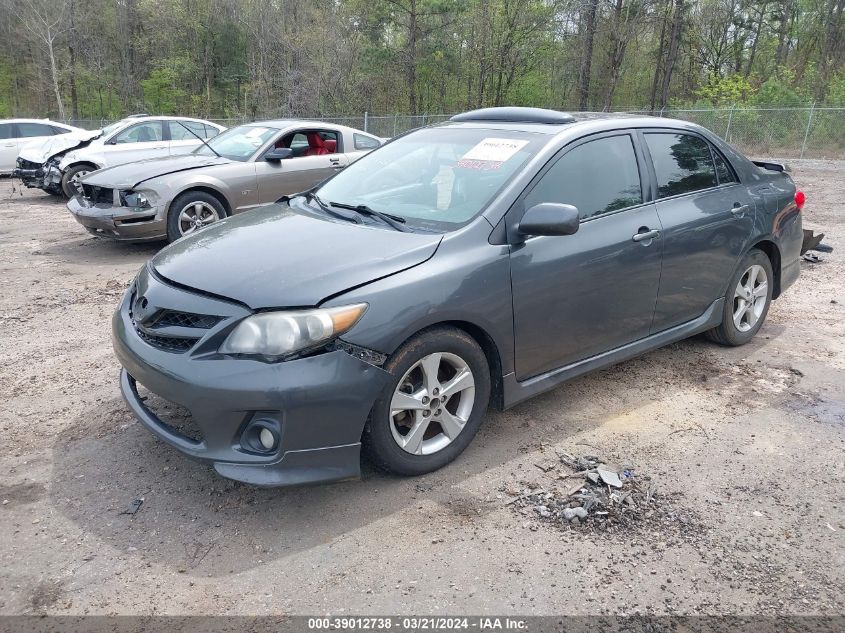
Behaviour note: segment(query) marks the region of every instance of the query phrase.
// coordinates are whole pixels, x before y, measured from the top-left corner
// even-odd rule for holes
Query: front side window
[[[602,138],[579,145],[569,151],[557,161],[533,188],[524,201],[525,208],[546,202],[569,204],[577,207],[582,220],[640,204],[643,200],[638,164],[631,137],[626,134]]]
[[[688,193],[715,187],[717,183],[716,170],[708,143],[699,137],[687,134],[673,133],[645,133],[645,137],[656,173],[658,188],[658,197],[661,198]]]
[[[244,125],[227,130],[206,142],[218,154],[229,159],[244,162],[248,160],[263,146],[279,133],[279,129],[255,125]],[[201,145],[192,153],[202,155],[215,156],[213,152],[205,145]]]
[[[292,158],[311,156],[316,156],[336,153],[338,148],[338,133],[334,131],[324,130],[313,130],[311,131],[299,131],[285,135],[275,145],[276,148],[290,148],[293,152]]]
[[[344,169],[319,189],[317,193],[323,201],[368,206],[375,210],[401,216],[411,225],[438,230],[450,230],[467,222],[477,215],[534,153],[549,139],[545,136],[526,132],[445,127],[418,130],[370,152]]]
[[[23,137],[25,138],[32,137],[51,136],[55,134],[51,126],[44,124],[24,122],[24,123],[17,123],[19,137]]]
[[[13,138],[12,131],[12,124],[5,123],[0,123],[0,140]]]
[[[161,121],[150,121],[132,126],[119,133],[112,139],[112,143],[119,144],[150,142],[161,141],[163,138]]]

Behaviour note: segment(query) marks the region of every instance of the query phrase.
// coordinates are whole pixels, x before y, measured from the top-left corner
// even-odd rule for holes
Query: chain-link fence
[[[813,107],[802,108],[734,108],[712,109],[667,109],[662,112],[663,116],[694,122],[711,130],[747,155],[756,157],[787,158],[845,159],[845,108]],[[363,113],[359,115],[315,117],[309,119],[354,127],[384,138],[392,137],[412,129],[447,120],[451,115],[443,114],[406,115],[402,114],[376,115]],[[100,128],[112,121],[86,119],[66,122],[88,129]],[[247,119],[210,119],[228,127],[244,123]],[[633,114],[661,114],[647,110],[631,108],[624,111]]]

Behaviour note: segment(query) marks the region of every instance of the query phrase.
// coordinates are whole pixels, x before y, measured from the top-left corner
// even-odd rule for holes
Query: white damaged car
[[[42,189],[51,194],[71,197],[79,192],[79,179],[95,170],[141,160],[189,153],[201,144],[202,140],[214,137],[227,128],[209,121],[184,117],[134,115],[99,130],[76,132],[50,138],[41,142],[27,144],[20,151],[14,173],[28,187]]]

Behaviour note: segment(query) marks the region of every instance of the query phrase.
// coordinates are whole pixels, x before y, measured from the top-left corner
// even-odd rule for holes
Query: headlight
[[[148,208],[151,206],[150,202],[153,197],[151,194],[143,192],[124,192],[123,195],[124,204],[128,207],[139,208]]]
[[[318,346],[325,343],[349,330],[360,318],[368,307],[366,303],[347,306],[303,311],[292,311],[260,313],[246,318],[237,325],[220,347],[220,353],[259,355],[270,357],[280,357]]]

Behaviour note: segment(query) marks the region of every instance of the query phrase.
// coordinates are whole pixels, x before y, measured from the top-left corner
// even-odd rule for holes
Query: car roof
[[[691,122],[670,118],[624,113],[573,113],[571,122],[551,123],[543,123],[527,121],[466,120],[460,121],[447,121],[430,127],[454,127],[511,131],[522,131],[551,136],[559,136],[573,137],[617,129],[636,128],[670,128],[684,130],[699,131],[704,129]]]
[[[292,127],[306,127],[323,128],[338,131],[346,130],[358,133],[362,133],[377,138],[372,134],[359,129],[343,125],[331,123],[324,121],[319,121],[304,119],[276,119],[274,120],[267,120],[248,122],[241,125],[273,127],[282,130]]]
[[[39,119],[31,118],[14,118],[12,119],[0,119],[0,123],[39,123],[57,125],[68,127],[73,127],[68,124],[56,121],[51,120],[46,118]]]

